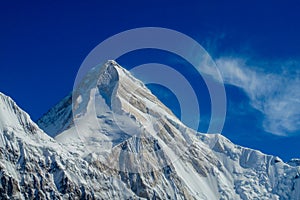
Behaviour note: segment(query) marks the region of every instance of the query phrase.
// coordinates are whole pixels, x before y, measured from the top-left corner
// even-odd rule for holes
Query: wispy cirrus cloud
[[[226,57],[217,59],[216,62],[224,80],[225,84],[229,84],[241,88],[246,93],[250,100],[251,106],[258,110],[265,115],[262,124],[264,130],[273,134],[284,136],[290,136],[300,132],[300,72],[299,68],[295,68],[295,65],[300,66],[300,63],[288,62],[282,64],[281,70],[276,72],[274,69],[272,72],[265,70],[272,68],[269,66],[249,66],[244,59]]]

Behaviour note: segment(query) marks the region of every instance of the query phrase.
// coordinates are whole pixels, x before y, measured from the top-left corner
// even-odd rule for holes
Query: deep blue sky
[[[225,70],[228,80],[226,87],[228,100],[228,113],[223,134],[236,143],[261,150],[266,153],[277,155],[287,160],[293,157],[300,157],[299,146],[300,138],[299,121],[299,108],[290,99],[300,100],[296,94],[299,75],[300,39],[300,4],[295,1],[283,1],[279,3],[271,1],[242,3],[238,1],[81,1],[56,1],[6,1],[0,3],[0,91],[12,97],[35,120],[71,91],[76,74],[83,60],[92,49],[102,41],[115,34],[133,28],[151,26],[170,28],[186,34],[197,40],[212,56],[222,64],[224,59],[229,62],[238,60],[245,64],[242,69],[243,74],[250,74],[258,72],[257,78],[262,79],[269,74],[274,74],[274,79],[283,84],[283,89],[269,92],[276,98],[262,95],[252,96],[258,88],[247,88],[247,81],[240,84],[239,80],[230,80],[231,74]],[[290,109],[295,111],[284,121],[278,120],[286,115],[279,115],[285,109],[288,114]],[[277,108],[277,104],[284,105],[281,110],[273,114],[271,109],[266,108],[271,105]],[[123,60],[125,67],[131,68],[129,58],[135,59],[134,55]],[[277,136],[271,133],[277,131],[286,132],[288,137]],[[137,60],[141,61],[144,57],[136,53]],[[278,127],[275,123],[283,123],[285,127]],[[266,82],[259,80],[265,86]],[[287,93],[285,88],[291,88]],[[289,93],[294,95],[289,99]],[[145,60],[152,60],[145,56]],[[298,125],[290,127],[293,123]]]

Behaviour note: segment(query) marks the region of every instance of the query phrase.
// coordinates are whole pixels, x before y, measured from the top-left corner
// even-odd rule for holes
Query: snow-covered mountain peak
[[[137,79],[128,71],[122,67],[116,62],[112,60],[108,60],[100,69],[101,70],[94,69],[90,72],[94,73],[94,76],[87,75],[88,79],[96,77],[98,91],[109,107],[118,111],[116,107],[120,107],[126,111],[128,111],[128,103],[134,105],[134,101],[148,101],[156,104],[161,107],[165,110],[171,115],[172,115],[171,111],[158,100],[145,85],[141,81]],[[83,82],[94,84],[93,80]],[[91,88],[93,87],[87,86],[85,88]],[[98,70],[97,76],[95,74]],[[118,105],[114,105],[115,102]],[[137,108],[141,110],[143,108]]]
[[[34,134],[38,128],[39,127],[35,125],[30,118],[30,116],[16,105],[15,101],[14,101],[9,97],[2,93],[0,93],[0,131],[11,129],[12,130],[17,130],[24,131],[28,133]]]
[[[55,128],[42,124],[45,131],[48,132],[50,127],[59,134],[54,134],[55,139],[76,151],[84,157],[91,153],[95,153],[100,159],[104,159],[103,163],[112,162],[108,165],[116,170],[132,171],[137,172],[136,169],[149,171],[162,168],[185,152],[191,142],[190,137],[196,134],[184,126],[166,106],[159,101],[143,83],[131,75],[127,70],[123,68],[114,61],[109,61],[102,66],[94,68],[88,73],[73,93],[73,122],[69,122],[62,126],[59,124],[59,128]],[[66,108],[56,108],[53,116],[45,116],[39,121],[56,121],[48,119],[54,119],[57,113],[65,113]],[[124,159],[133,160],[135,163],[127,166],[121,166],[119,162]],[[161,151],[164,155],[164,161],[155,162],[159,153],[156,151]],[[167,155],[161,150],[165,147],[169,148],[169,151],[173,151],[171,155]],[[69,120],[59,120],[67,122]],[[145,170],[142,166],[147,166]],[[63,114],[59,116],[68,116]]]
[[[113,61],[108,61],[105,65],[95,67],[88,72],[76,89],[39,120],[39,125],[49,134],[52,130],[52,135],[59,144],[63,144],[64,148],[82,162],[88,163],[92,170],[82,176],[79,172],[81,165],[74,163],[72,169],[79,173],[80,179],[99,180],[96,185],[94,181],[85,183],[92,190],[108,184],[115,195],[124,198],[132,197],[151,199],[300,199],[300,193],[300,168],[295,165],[291,166],[274,156],[266,155],[261,152],[233,144],[226,138],[218,134],[201,134],[189,129],[180,122],[167,107],[162,104],[146,87],[143,83],[135,78],[126,70]],[[77,175],[73,175],[69,180],[77,180]],[[110,177],[111,182],[101,179]],[[108,193],[103,198],[112,198]],[[122,190],[126,191],[123,196]]]
[[[177,123],[181,123],[168,108],[159,101],[143,83],[131,75],[132,74],[112,60],[108,60],[104,65],[95,67],[90,70],[70,95],[66,97],[38,120],[38,125],[46,132],[53,137],[74,125],[73,121],[77,119],[80,120],[83,116],[92,115],[94,118],[98,116],[105,115],[106,112],[112,112],[116,114],[120,114],[129,115],[137,121],[147,126],[152,119],[151,116],[164,116],[166,115]],[[115,115],[111,117],[117,117]]]
[[[129,72],[110,61],[103,66],[92,70],[73,94],[66,97],[47,113],[38,123],[49,133],[52,131],[55,140],[49,137],[32,122],[27,114],[23,111],[7,96],[0,94],[0,199],[182,199],[300,199],[300,173],[299,160],[295,159],[288,165],[276,157],[264,154],[258,151],[236,145],[221,135],[215,134],[208,135],[198,133],[185,127],[143,84],[132,76]],[[76,100],[73,107],[76,112],[73,120],[72,107],[72,97]],[[33,132],[31,127],[35,127]]]
[[[170,110],[163,104],[159,101],[157,97],[153,95],[149,89],[139,80],[132,76],[130,72],[123,68],[118,64],[114,61],[108,61],[101,70],[97,83],[97,87],[100,94],[105,100],[106,104],[115,112],[119,114],[122,112],[125,112],[130,115],[134,117],[141,123],[147,123],[147,117],[149,120],[149,116],[158,115],[167,116],[174,119],[176,118]]]

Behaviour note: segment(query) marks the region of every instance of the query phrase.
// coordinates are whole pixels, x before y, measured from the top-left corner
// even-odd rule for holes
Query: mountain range
[[[9,97],[0,93],[0,199],[205,199],[209,200],[220,199],[260,199],[285,199],[300,200],[300,159],[294,159],[287,163],[283,162],[280,158],[234,144],[220,134],[207,134],[199,133],[187,127],[140,81],[114,61],[109,61],[103,65],[92,68],[74,91],[63,99],[39,119],[36,123],[31,120],[29,115],[25,112]]]

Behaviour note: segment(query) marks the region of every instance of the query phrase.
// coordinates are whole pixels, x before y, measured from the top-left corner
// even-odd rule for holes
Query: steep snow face
[[[73,95],[74,105],[73,109],[74,115],[74,125],[55,137],[56,140],[64,144],[84,157],[91,153],[95,153],[97,158],[109,167],[117,170],[136,173],[139,172],[148,172],[161,169],[177,158],[187,150],[191,143],[194,132],[185,127],[173,114],[170,110],[157,99],[146,87],[143,83],[135,78],[127,71],[113,61],[109,61],[104,66],[92,70],[93,73],[97,72],[97,76],[88,74],[86,78]],[[97,77],[94,81],[89,79]],[[165,147],[170,151],[164,151]]]
[[[11,98],[1,93],[0,94],[0,130],[3,131],[8,129],[25,131],[27,133],[35,134],[38,128],[39,127],[32,123],[32,122],[28,114],[21,110]]]
[[[51,122],[52,126],[51,130],[55,130],[55,139],[67,149],[81,159],[95,167],[106,175],[120,181],[118,185],[124,185],[128,188],[130,197],[170,199],[300,199],[300,188],[299,167],[286,164],[276,157],[263,154],[261,152],[235,145],[221,135],[207,135],[198,133],[185,127],[145,86],[142,82],[136,79],[127,71],[113,61],[109,61],[103,66],[99,66],[91,70],[73,93],[73,119],[69,119],[67,114],[58,116],[56,112],[49,113],[42,118]],[[66,114],[71,108],[70,104],[64,107],[62,102],[53,109]],[[60,122],[70,122],[63,130]],[[58,127],[55,126],[56,118],[59,118]],[[119,195],[120,188],[114,193]],[[46,122],[44,127],[50,127]]]
[[[74,153],[70,152],[52,138],[46,135],[35,123],[31,121],[28,115],[18,107],[12,99],[0,93],[0,195],[0,199],[96,199],[127,199],[131,197],[135,198],[137,196],[112,172],[109,176],[101,172],[99,163],[91,162],[87,162]]]

